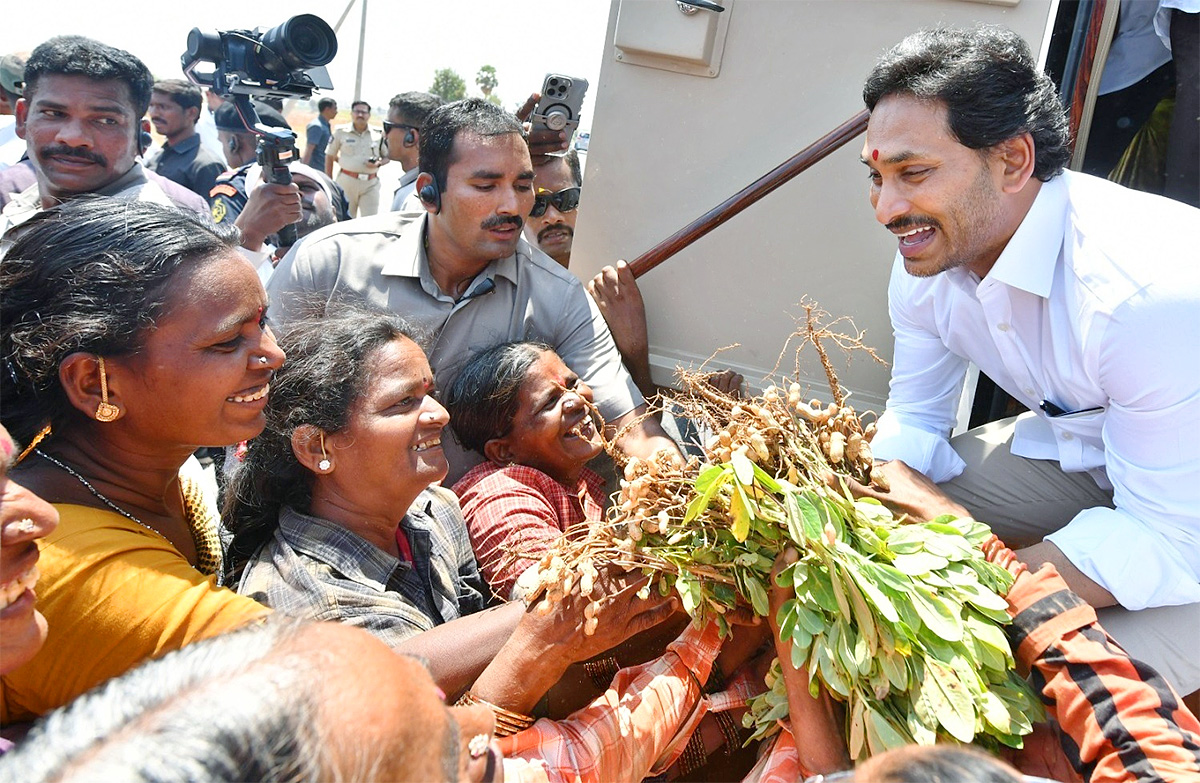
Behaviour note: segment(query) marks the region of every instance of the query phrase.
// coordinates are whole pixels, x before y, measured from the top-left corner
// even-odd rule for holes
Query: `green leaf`
[[[874,656],[878,646],[878,639],[874,617],[854,579],[850,577],[845,584],[849,595],[855,623],[866,646],[867,658]]]
[[[866,744],[865,732],[866,712],[866,703],[860,698],[853,698],[851,703],[848,748],[851,758],[857,760],[863,758]]]
[[[732,518],[731,533],[738,542],[744,542],[749,534],[750,526],[750,517],[745,496],[740,486],[735,486],[730,505],[730,514]]]
[[[866,724],[868,745],[873,755],[910,744],[912,741],[902,735],[883,714],[868,706]]]
[[[796,612],[798,625],[813,635],[823,632],[826,628],[827,624],[822,615],[801,604],[797,604]]]
[[[693,485],[696,491],[702,494],[708,491],[719,478],[722,482],[727,476],[727,472],[728,468],[723,465],[709,465],[702,469],[694,480]]]
[[[816,647],[818,666],[821,677],[829,689],[845,699],[849,697],[850,691],[848,683],[844,675],[838,668],[829,653],[829,646]]]
[[[929,699],[940,724],[949,734],[964,743],[970,743],[975,737],[975,711],[969,691],[952,668],[930,659],[925,665],[926,679],[920,686],[921,697]]]
[[[878,588],[867,574],[857,569],[848,569],[854,580],[865,596],[875,607],[880,614],[889,621],[894,623],[899,621],[899,615],[892,601]]]
[[[799,496],[794,493],[787,493],[785,497],[785,504],[786,522],[790,538],[797,544],[806,545],[808,540],[804,530],[803,513],[799,504]]]
[[[830,573],[832,590],[834,595],[840,616],[846,618],[851,618],[851,610],[842,583],[842,577],[836,571],[836,569],[831,567]]]
[[[897,554],[911,554],[922,551],[929,534],[921,525],[905,525],[890,531],[887,541],[888,547],[891,551]]]
[[[680,597],[683,608],[690,615],[695,615],[696,610],[702,602],[702,596],[700,583],[696,580],[680,575],[676,581],[675,587]]]
[[[744,580],[748,593],[748,597],[757,615],[765,617],[769,614],[769,603],[767,594],[763,584],[757,576],[751,573],[744,574]]]
[[[894,652],[877,657],[877,659],[883,672],[894,689],[900,693],[908,689],[908,673],[903,658],[898,654]]]
[[[893,567],[910,576],[920,576],[934,570],[938,570],[946,567],[949,561],[943,557],[926,552],[920,551],[909,554],[898,554],[892,562]]]
[[[748,487],[753,483],[754,475],[754,466],[747,456],[740,452],[734,451],[731,457],[730,463],[740,484]]]
[[[771,493],[780,494],[783,490],[782,486],[777,480],[756,464],[752,463],[754,476],[758,484]]]
[[[978,701],[981,714],[986,724],[1003,734],[1012,734],[1013,722],[1008,708],[1003,699],[989,689],[981,694]]]
[[[822,535],[823,525],[819,511],[807,495],[795,495],[797,504],[801,512],[803,521],[803,531],[807,539],[816,539]]]
[[[797,592],[798,597],[808,597],[828,613],[835,614],[840,610],[834,594],[830,576],[824,568],[812,568],[809,572],[809,577],[805,584],[805,593]]]
[[[696,481],[696,487],[698,494],[689,504],[683,521],[684,525],[694,520],[709,507],[710,503],[723,484],[727,481],[731,474],[731,468],[714,466],[705,471]],[[706,479],[705,486],[701,489],[701,477]]]
[[[988,617],[1002,615],[1005,621],[1008,617],[1008,603],[1006,599],[989,590],[985,589],[979,584],[968,586],[959,586],[956,590],[957,597],[981,610],[992,610],[988,613]]]
[[[961,609],[956,610],[951,608],[947,599],[918,588],[912,592],[913,606],[926,628],[939,637],[949,642],[956,642],[962,639],[963,630],[959,614]]]

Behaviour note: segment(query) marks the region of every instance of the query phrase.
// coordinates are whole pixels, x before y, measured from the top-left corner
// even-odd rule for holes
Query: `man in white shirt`
[[[1075,591],[1099,609],[1105,626],[1135,656],[1158,668],[1183,694],[1200,689],[1200,444],[1200,210],[1063,169],[1069,157],[1067,124],[1052,82],[1038,70],[1026,43],[1009,30],[984,28],[919,32],[904,40],[881,60],[865,83],[864,99],[871,112],[862,158],[871,173],[870,199],[878,220],[899,238],[888,294],[896,343],[890,395],[872,450],[881,459],[901,460],[933,480],[960,506],[948,509],[897,464],[890,502],[921,517],[938,510],[964,510],[992,525],[1031,567],[1052,561]],[[969,361],[1031,411],[948,440]]]

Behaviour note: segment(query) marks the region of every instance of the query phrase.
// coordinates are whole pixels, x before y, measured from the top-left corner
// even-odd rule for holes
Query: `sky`
[[[339,52],[329,68],[335,89],[327,92],[345,108],[353,98],[363,2],[368,3],[362,97],[374,106],[385,106],[392,95],[409,90],[428,90],[437,69],[451,67],[465,80],[469,95],[480,94],[473,81],[481,65],[494,65],[499,82],[495,92],[510,110],[539,88],[548,71],[586,78],[591,86],[584,104],[581,129],[589,127],[603,52],[609,5],[608,0],[356,0],[338,32]],[[21,3],[21,11],[6,10],[0,29],[0,54],[31,49],[53,35],[82,34],[129,51],[143,60],[157,78],[181,78],[179,60],[191,27],[212,30],[270,28],[297,13],[314,13],[334,27],[349,0],[302,0],[285,4],[260,0],[149,3],[124,0],[59,0],[47,6],[45,13],[29,12],[37,3]]]

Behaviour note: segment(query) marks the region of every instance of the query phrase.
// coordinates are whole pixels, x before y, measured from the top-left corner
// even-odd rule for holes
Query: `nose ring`
[[[265,356],[259,356],[258,359],[259,363],[264,365],[268,363],[269,359]]]

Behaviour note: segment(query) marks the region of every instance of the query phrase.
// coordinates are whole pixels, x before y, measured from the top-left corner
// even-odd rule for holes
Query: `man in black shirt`
[[[147,168],[174,181],[206,198],[214,185],[216,177],[226,170],[225,163],[202,145],[195,128],[201,112],[202,94],[199,87],[186,81],[173,79],[155,82],[149,108],[151,121],[159,133],[166,137],[163,147],[146,161]]]

